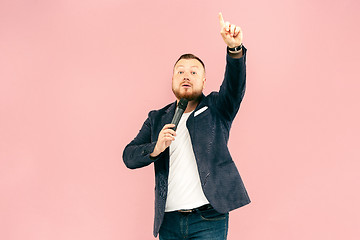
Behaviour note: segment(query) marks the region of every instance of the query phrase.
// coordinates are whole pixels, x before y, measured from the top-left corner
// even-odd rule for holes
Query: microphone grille
[[[188,102],[188,100],[184,98],[182,98],[178,103],[178,107],[181,109],[185,110],[187,106]]]

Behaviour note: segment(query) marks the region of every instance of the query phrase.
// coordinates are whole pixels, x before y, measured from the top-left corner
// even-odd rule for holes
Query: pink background
[[[232,129],[229,146],[252,200],[250,205],[232,212],[230,216],[229,239],[269,240],[288,239],[360,239],[360,178],[359,113],[360,67],[359,0],[326,0],[222,1],[133,1],[127,0],[39,1],[1,0],[0,5],[0,240],[79,240],[152,239],[154,188],[153,166],[132,171],[126,168],[122,161],[122,152],[125,146],[137,133],[150,110],[160,108],[174,100],[171,90],[171,70],[174,62],[181,53],[191,52],[200,56],[207,65],[207,83],[206,94],[219,88],[223,76],[225,63],[225,46],[219,33],[218,12],[222,12],[225,19],[242,27],[244,34],[244,43],[248,49],[247,92]]]

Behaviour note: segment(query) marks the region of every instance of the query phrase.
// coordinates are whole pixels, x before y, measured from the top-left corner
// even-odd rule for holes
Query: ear
[[[203,88],[205,88],[206,82],[206,78],[204,76],[203,81]]]

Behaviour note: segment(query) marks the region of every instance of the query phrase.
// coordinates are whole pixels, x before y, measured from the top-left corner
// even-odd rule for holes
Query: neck
[[[192,111],[197,107],[198,103],[198,101],[194,100],[193,101],[189,101],[187,107],[184,112],[185,113],[191,112]]]
[[[185,113],[191,112],[191,111],[195,110],[196,106],[197,107],[203,96],[203,94],[194,99],[190,101],[188,101],[187,107],[184,112]],[[177,103],[181,100],[177,98]]]
[[[193,111],[197,106],[199,102],[199,100],[191,100],[193,101],[189,101],[187,105],[187,107],[184,112],[185,113],[187,113]],[[177,104],[179,101],[179,99],[177,99]]]

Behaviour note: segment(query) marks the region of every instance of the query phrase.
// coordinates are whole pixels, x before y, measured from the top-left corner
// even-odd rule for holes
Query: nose
[[[189,78],[189,74],[188,73],[184,73],[184,80],[191,80]]]

